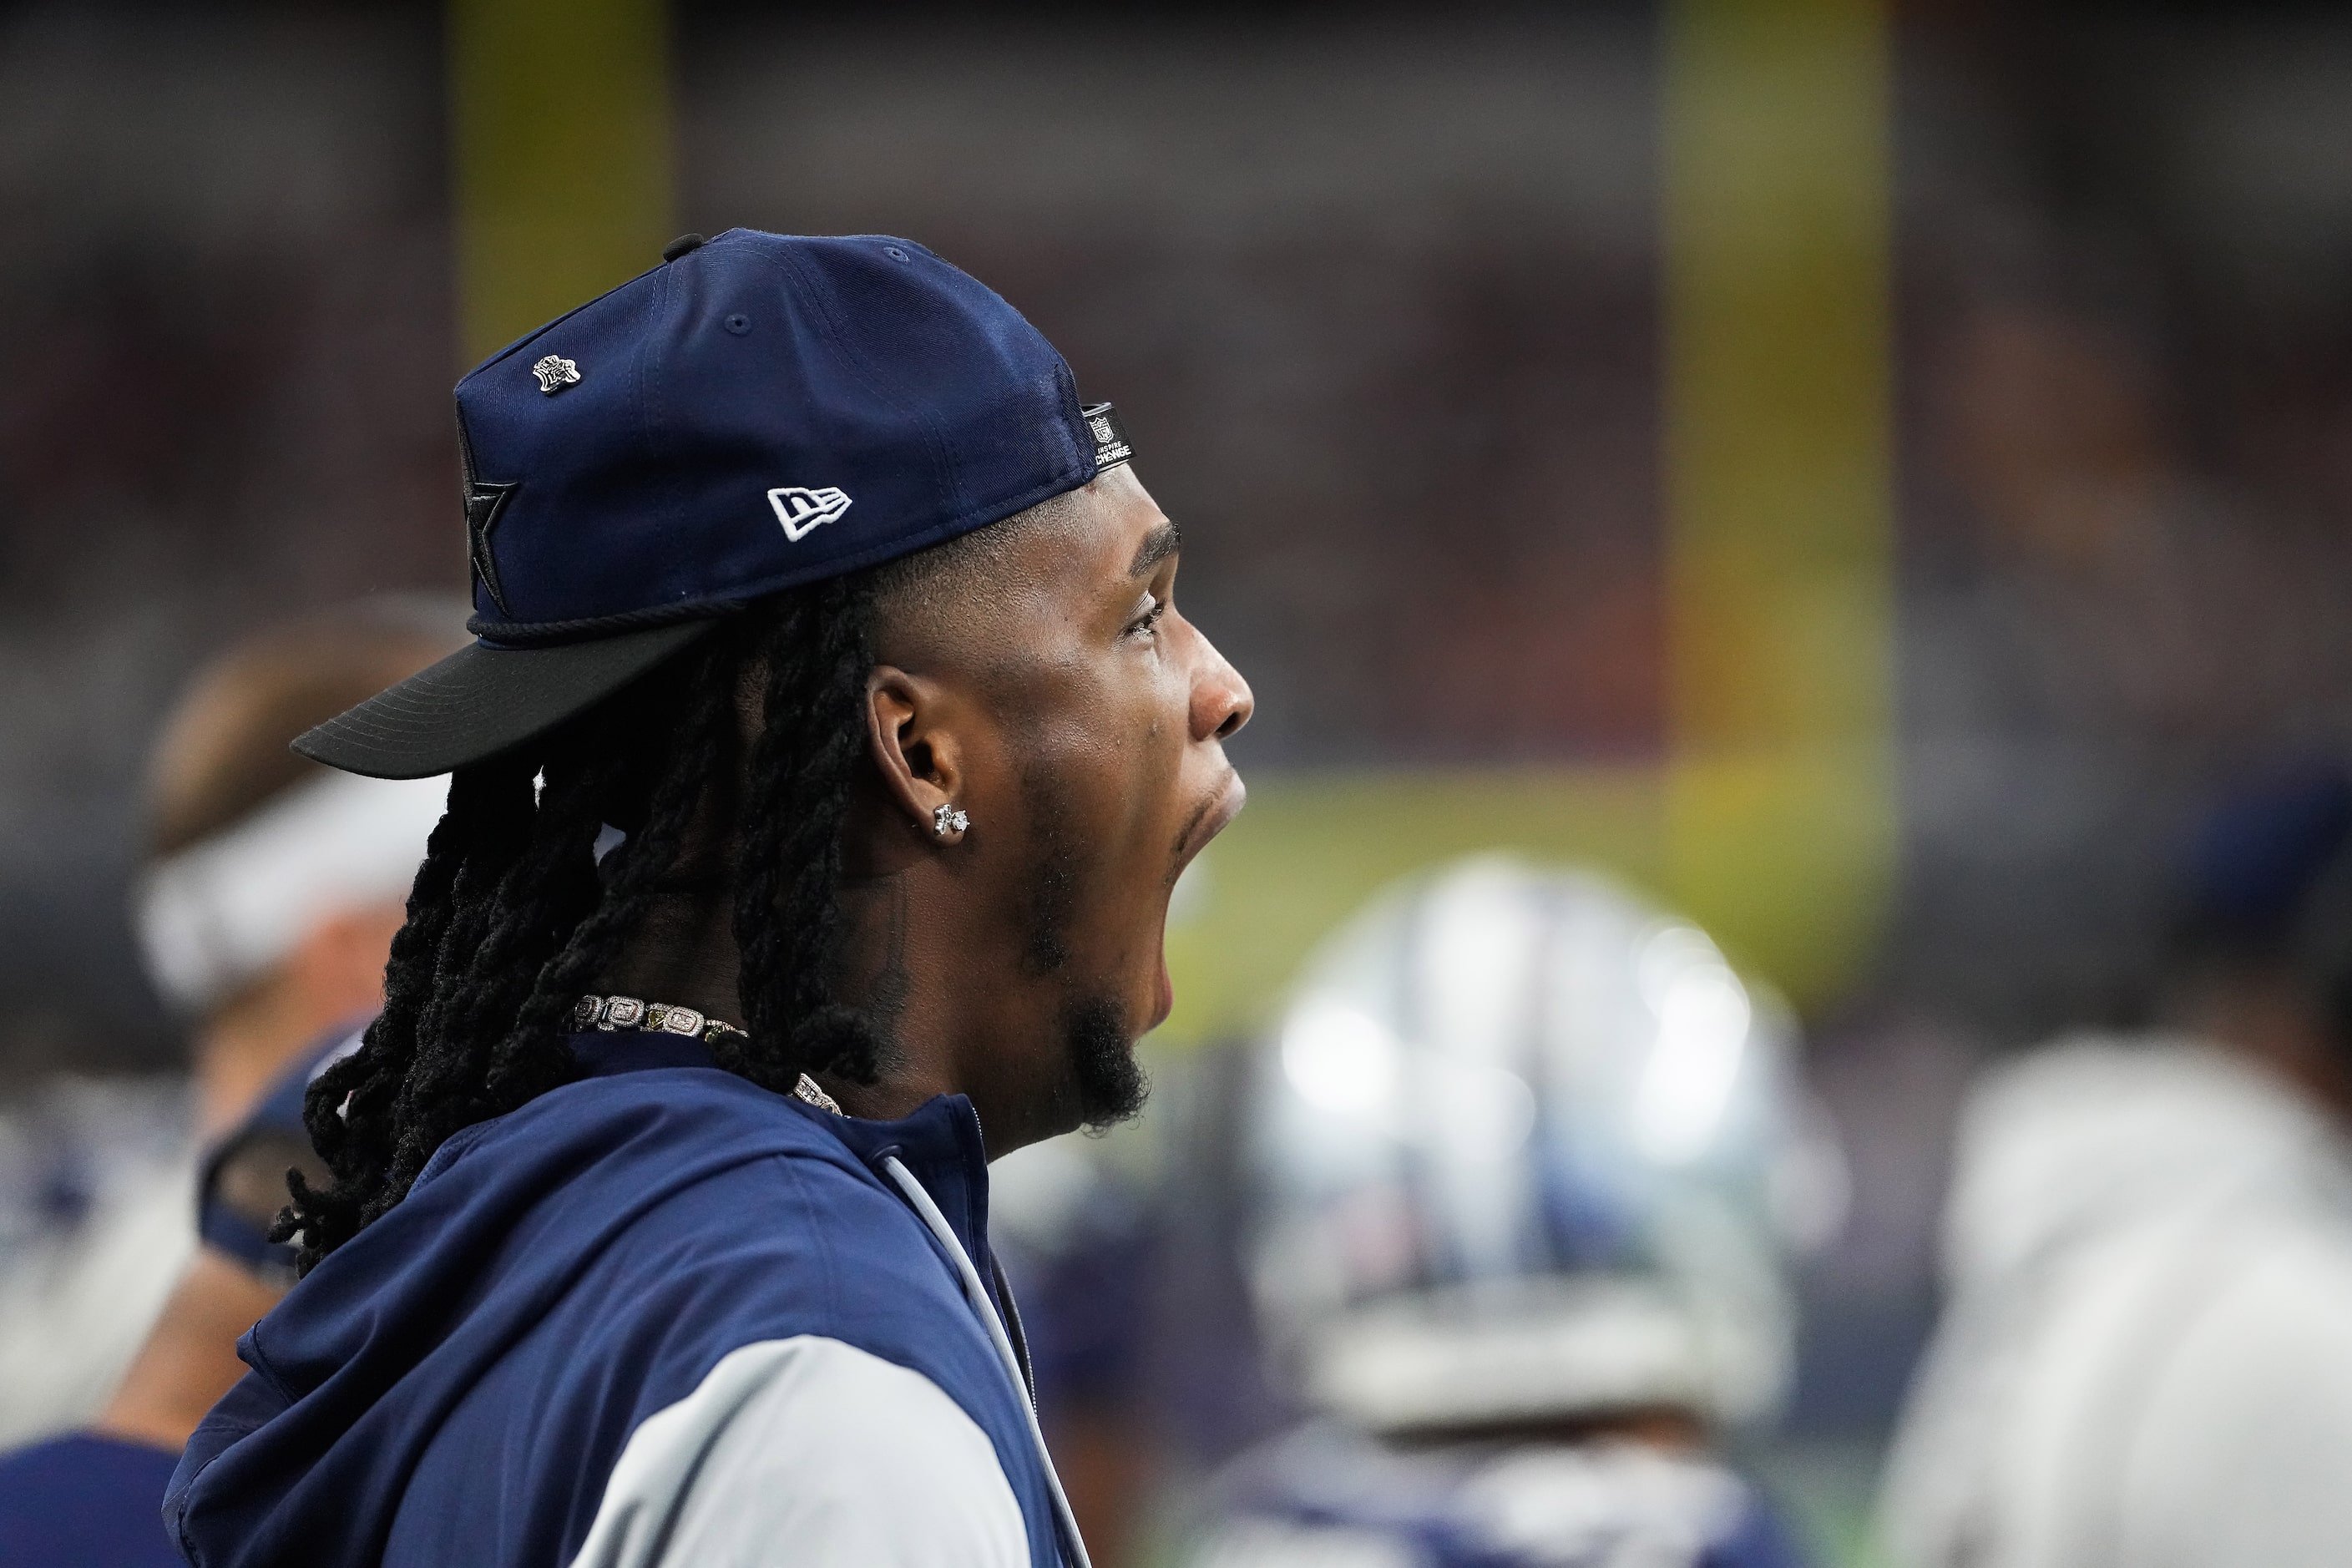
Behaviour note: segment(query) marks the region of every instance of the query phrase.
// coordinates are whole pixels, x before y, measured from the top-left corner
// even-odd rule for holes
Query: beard
[[[1087,862],[1079,845],[1064,826],[1071,818],[1052,782],[1042,771],[1024,774],[1021,786],[1032,822],[1039,824],[1036,853],[1029,869],[1021,910],[1024,969],[1039,978],[1066,976],[1072,962],[1066,934],[1077,917]],[[1081,1127],[1097,1133],[1139,1116],[1149,1094],[1149,1079],[1136,1058],[1124,1009],[1110,994],[1078,994],[1061,1013],[1064,1053]]]
[[[1089,1132],[1101,1132],[1139,1116],[1149,1095],[1150,1080],[1135,1056],[1134,1042],[1129,1037],[1122,1009],[1110,998],[1100,997],[1076,1005],[1064,1016],[1064,1044],[1076,1097],[1081,1126]]]

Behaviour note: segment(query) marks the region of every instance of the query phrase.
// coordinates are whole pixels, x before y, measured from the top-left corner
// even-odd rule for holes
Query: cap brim
[[[430,777],[488,759],[549,731],[717,627],[718,621],[699,618],[579,643],[524,648],[475,643],[300,736],[291,745],[306,757],[350,773],[389,780]]]

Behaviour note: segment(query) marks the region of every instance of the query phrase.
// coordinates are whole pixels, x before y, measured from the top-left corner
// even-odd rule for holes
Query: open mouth
[[[1237,772],[1229,768],[1219,786],[1196,812],[1179,840],[1175,858],[1167,879],[1167,892],[1171,895],[1178,878],[1203,848],[1237,816],[1246,800],[1246,789]],[[1163,898],[1160,912],[1154,994],[1146,1032],[1163,1023],[1173,1008],[1173,991],[1165,954],[1167,899]]]
[[[1177,878],[1197,855],[1237,816],[1246,801],[1246,789],[1237,771],[1228,768],[1219,786],[1196,812],[1178,843],[1176,859],[1168,879],[1171,889]]]

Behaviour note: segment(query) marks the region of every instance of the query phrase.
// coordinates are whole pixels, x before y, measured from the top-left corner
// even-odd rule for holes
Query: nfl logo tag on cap
[[[1109,403],[1090,406],[1084,411],[1089,432],[1094,441],[1096,467],[1100,471],[1128,461],[1132,456],[1132,449],[1114,407]]]
[[[673,655],[751,601],[898,558],[1012,516],[1129,460],[1133,450],[1110,405],[1081,405],[1068,365],[1007,301],[916,243],[887,237],[808,237],[733,230],[689,248],[496,354],[458,384],[457,399],[478,643],[299,738],[296,749],[324,763],[379,777],[424,777],[471,764],[530,742]],[[777,485],[793,474],[825,479],[823,485]]]

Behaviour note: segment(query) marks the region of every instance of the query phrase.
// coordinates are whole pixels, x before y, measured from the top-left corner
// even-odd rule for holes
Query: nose
[[[1226,739],[1246,725],[1254,711],[1254,697],[1247,683],[1205,637],[1198,638],[1201,656],[1192,686],[1190,719],[1192,737],[1197,742]]]

